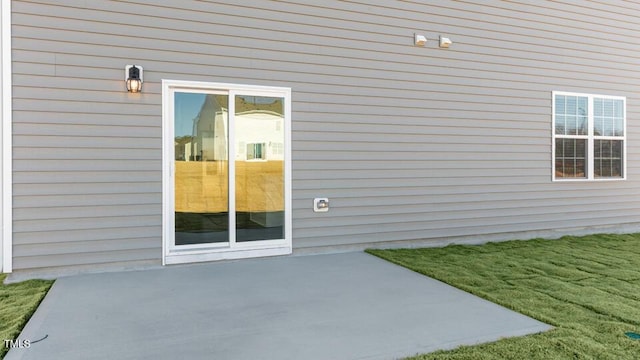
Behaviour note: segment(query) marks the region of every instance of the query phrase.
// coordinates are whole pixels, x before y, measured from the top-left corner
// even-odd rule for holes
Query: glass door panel
[[[228,139],[228,95],[198,93],[194,92],[175,92],[174,99],[175,209],[175,245],[188,245],[229,242],[229,199],[228,194],[229,184]]]
[[[234,121],[235,145],[235,176],[236,242],[284,239],[285,200],[284,195],[284,145],[285,140],[284,125],[284,98],[277,97],[236,95],[234,99],[235,105]]]

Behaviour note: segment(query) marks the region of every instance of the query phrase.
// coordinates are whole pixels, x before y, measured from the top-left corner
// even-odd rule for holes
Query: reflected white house
[[[237,112],[235,116],[235,161],[253,161],[284,160],[284,115],[275,111],[258,109],[252,109],[247,111]],[[200,111],[193,121],[193,128],[191,137],[175,138],[175,158],[185,161],[214,161],[227,160],[229,155],[227,145],[229,132],[228,109],[220,104],[215,96],[206,96]]]
[[[235,117],[236,135],[236,142],[235,146],[236,152],[235,161],[284,160],[284,125],[284,117],[279,113],[267,110],[250,110],[243,112],[237,113]]]

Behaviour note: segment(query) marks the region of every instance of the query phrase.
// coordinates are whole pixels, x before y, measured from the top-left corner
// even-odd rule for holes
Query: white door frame
[[[201,82],[172,80],[162,80],[163,106],[163,250],[162,261],[163,265],[183,263],[270,256],[291,254],[292,250],[291,189],[291,88]],[[246,242],[235,242],[235,235],[234,216],[230,216],[230,242],[223,246],[214,243],[197,246],[174,246],[175,236],[174,211],[175,207],[174,164],[174,120],[173,97],[175,91],[190,91],[199,90],[203,92],[218,92],[223,91],[229,94],[229,134],[230,144],[228,152],[229,160],[229,213],[234,215],[235,205],[235,190],[234,177],[235,165],[234,126],[231,126],[235,106],[233,95],[246,95],[279,97],[284,98],[284,192],[285,215],[284,224],[284,239]]]
[[[11,1],[2,0],[0,10],[0,59],[1,65],[0,76],[2,83],[0,90],[0,119],[2,123],[0,130],[0,173],[0,186],[2,190],[0,212],[0,272],[9,273],[13,271],[12,256],[12,136],[12,78],[11,55]]]

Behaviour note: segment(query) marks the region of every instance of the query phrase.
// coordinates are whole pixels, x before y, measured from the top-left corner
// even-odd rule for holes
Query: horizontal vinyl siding
[[[113,48],[77,31],[75,38],[67,35],[73,32],[58,15],[75,16],[77,2],[17,2],[13,3],[14,69],[14,141],[14,266],[16,270],[33,268],[115,263],[125,266],[151,260],[160,264],[162,224],[161,121],[160,94],[147,93],[131,96],[124,91],[123,70],[129,59],[115,59],[109,54]],[[97,47],[107,52],[94,53],[90,50]],[[84,36],[85,45],[76,43]]]
[[[580,228],[598,229],[639,222],[640,216],[640,181],[639,104],[640,4],[632,2],[524,1],[443,1],[431,6],[421,1],[291,1],[241,0],[227,1],[63,1],[13,1],[14,263],[16,269],[153,260],[160,262],[162,221],[161,79],[192,80],[292,87],[293,249],[468,236],[501,237],[531,231],[569,233]],[[551,183],[551,94],[552,90],[627,96],[627,181]],[[134,96],[123,91],[124,64],[139,64],[145,68],[143,92]],[[313,197],[330,197],[329,213],[313,213],[311,207]],[[413,33],[424,34],[429,40],[425,48],[413,47]],[[448,49],[437,48],[438,35],[450,37],[454,44]]]

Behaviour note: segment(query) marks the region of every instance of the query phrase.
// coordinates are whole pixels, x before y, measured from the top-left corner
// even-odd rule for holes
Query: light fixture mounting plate
[[[141,82],[145,83],[144,82],[143,75],[143,67],[139,65],[126,65],[125,68],[125,77],[124,75],[125,82],[129,77],[129,72],[130,68],[134,67],[134,66],[139,69],[139,75]]]

